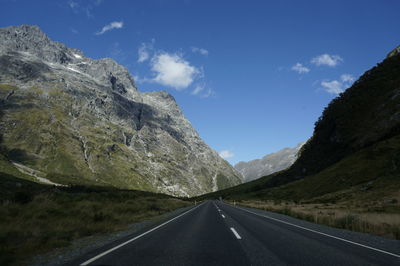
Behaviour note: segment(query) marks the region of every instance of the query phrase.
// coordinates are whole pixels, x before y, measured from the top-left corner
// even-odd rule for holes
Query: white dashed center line
[[[224,218],[226,217],[222,214],[221,213],[222,218]]]
[[[241,237],[232,226],[231,228],[230,228],[233,233],[236,237],[237,239],[241,239]]]

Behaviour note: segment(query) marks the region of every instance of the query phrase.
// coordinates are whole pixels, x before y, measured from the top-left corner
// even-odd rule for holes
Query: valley
[[[310,36],[285,41],[280,38],[293,38],[293,30],[277,31],[276,41],[238,43],[238,36],[261,38],[264,26],[251,34],[239,27],[228,26],[232,31],[211,32],[221,23],[215,23],[202,36],[200,28],[186,25],[187,17],[172,28],[189,26],[200,36],[172,34],[169,29],[157,31],[158,40],[148,32],[134,29],[138,18],[158,27],[172,23],[172,17],[149,21],[144,12],[128,22],[114,21],[94,31],[91,23],[85,24],[91,32],[85,35],[69,25],[69,35],[49,26],[23,24],[18,26],[0,25],[0,265],[317,265],[398,265],[400,248],[400,46],[393,48],[393,40],[388,37],[384,44],[392,50],[382,50],[380,38],[370,45],[354,48],[354,40],[339,44],[338,53],[329,52],[323,37],[315,47]],[[88,16],[107,1],[89,1],[86,7],[80,2],[69,1],[66,5],[76,17],[84,13],[95,23],[100,17]],[[196,45],[201,39],[205,44],[218,43],[214,48],[219,54]],[[83,46],[86,51],[70,47],[56,39]],[[155,14],[152,6],[150,18],[163,16],[165,12]],[[130,27],[130,33],[116,35],[126,27]],[[132,56],[132,47],[136,47],[138,56]],[[264,13],[257,17],[266,23]]]

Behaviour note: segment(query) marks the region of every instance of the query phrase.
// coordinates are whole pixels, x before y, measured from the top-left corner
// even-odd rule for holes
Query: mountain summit
[[[94,60],[86,57],[80,50],[68,48],[64,44],[52,41],[36,26],[21,25],[0,29],[0,103],[1,153],[22,170],[27,168],[34,178],[44,178],[60,184],[91,184],[152,191],[181,196],[193,196],[240,184],[242,180],[240,174],[235,170],[213,150],[205,144],[182,113],[174,98],[165,91],[146,93],[139,92],[128,70],[111,59]]]
[[[246,162],[240,162],[234,165],[235,169],[239,171],[242,175],[245,183],[271,174],[285,169],[289,167],[294,163],[297,158],[299,152],[304,143],[299,143],[296,147],[290,148],[285,148],[273,153],[265,155],[263,158],[250,161]]]

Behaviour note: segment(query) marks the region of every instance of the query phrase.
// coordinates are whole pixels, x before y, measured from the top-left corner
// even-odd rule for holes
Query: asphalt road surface
[[[69,264],[72,265],[364,265],[400,265],[400,241],[391,240],[312,224],[289,217],[258,210],[229,205],[219,201],[207,201],[163,223],[90,253]]]

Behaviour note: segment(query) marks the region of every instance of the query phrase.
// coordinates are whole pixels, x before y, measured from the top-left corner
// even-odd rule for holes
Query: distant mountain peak
[[[284,148],[274,153],[268,154],[262,158],[246,162],[240,162],[235,165],[235,169],[241,173],[244,178],[244,181],[247,182],[257,179],[261,177],[269,175],[275,172],[283,170],[289,167],[294,163],[298,156],[299,151],[304,144],[304,141],[293,148]]]

